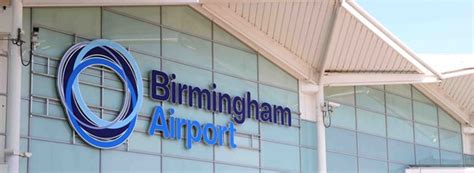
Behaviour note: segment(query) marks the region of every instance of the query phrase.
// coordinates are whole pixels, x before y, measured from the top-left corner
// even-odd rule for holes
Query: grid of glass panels
[[[384,86],[329,87],[325,89],[325,99],[342,104],[332,115],[332,126],[326,130],[328,163],[328,172],[358,172],[362,173],[373,172],[381,173],[385,172],[396,173],[403,173],[409,165],[432,166],[459,166],[473,164],[464,161],[462,151],[461,126],[456,120],[431,101],[415,88],[410,85],[388,85]]]
[[[298,92],[298,84],[297,80],[233,37],[224,30],[190,8],[185,6],[154,6],[152,7],[95,7],[73,8],[29,8],[24,10],[24,24],[26,33],[30,33],[31,28],[38,27],[40,44],[34,52],[33,65],[23,68],[23,107],[21,137],[22,150],[32,152],[35,156],[28,159],[22,159],[21,172],[158,172],[314,172],[316,160],[316,130],[315,123],[299,119]],[[151,137],[145,134],[153,107],[160,104],[165,108],[170,107],[171,103],[151,101],[148,97],[148,88],[144,89],[145,97],[136,130],[126,143],[115,149],[109,150],[99,150],[86,145],[69,126],[56,90],[56,68],[62,55],[68,47],[75,43],[100,38],[110,39],[118,42],[131,51],[140,67],[144,81],[144,86],[148,87],[148,74],[151,68],[177,74],[177,81],[203,88],[215,82],[219,90],[235,95],[243,95],[245,91],[250,91],[256,100],[287,106],[293,110],[293,127],[261,123],[248,118],[243,125],[237,126],[236,142],[239,148],[232,150],[226,147],[208,146],[204,144],[195,144],[191,150],[184,149],[183,141],[166,140],[156,136]],[[81,92],[90,109],[103,119],[112,119],[121,108],[123,95],[123,84],[109,69],[101,67],[92,67],[84,71],[79,77]],[[175,116],[223,125],[230,121],[229,115],[211,113],[201,110],[180,105],[175,107]]]

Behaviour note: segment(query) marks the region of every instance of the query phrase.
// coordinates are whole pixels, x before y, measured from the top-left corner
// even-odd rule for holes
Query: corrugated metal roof
[[[471,75],[467,75],[450,78],[446,79],[442,82],[437,84],[430,84],[433,85],[437,85],[442,88],[445,92],[457,102],[457,104],[467,111],[473,116],[474,116],[474,74],[469,74]]]
[[[315,67],[322,63],[323,54],[323,50],[329,35],[329,26],[332,19],[336,4],[336,0],[324,0],[326,1],[294,2],[289,1],[273,2],[248,2],[244,3],[238,2],[234,2],[222,4],[254,26],[303,60]],[[340,19],[335,23],[334,34],[335,40],[329,48],[328,60],[326,67],[327,71],[348,72],[377,72],[400,73],[418,73],[417,68],[403,57],[349,13],[345,10],[340,10]]]

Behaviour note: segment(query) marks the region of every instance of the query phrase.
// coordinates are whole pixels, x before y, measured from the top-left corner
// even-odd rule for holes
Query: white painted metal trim
[[[24,7],[65,7],[70,6],[68,7],[75,6],[131,6],[152,5],[173,5],[194,4],[199,3],[199,0],[116,0],[118,1],[110,0],[23,0]]]
[[[328,73],[323,76],[323,85],[328,86],[343,86],[366,85],[373,85],[396,84],[407,84],[424,83],[428,83],[441,82],[436,77],[432,75],[418,74],[398,74],[376,73]]]

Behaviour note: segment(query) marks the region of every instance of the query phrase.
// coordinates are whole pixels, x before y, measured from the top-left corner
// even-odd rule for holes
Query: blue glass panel
[[[355,113],[355,108],[351,106],[341,105],[340,107],[336,108],[334,112],[331,115],[332,125],[336,127],[340,127],[349,129],[354,130],[355,130],[356,126]]]
[[[358,107],[362,107],[371,110],[382,113],[385,112],[385,106],[384,95],[383,91],[367,87],[361,87],[357,86],[356,89],[356,103]]]
[[[66,142],[70,142],[72,138],[72,130],[68,123],[68,122],[61,120],[45,118],[34,116],[30,119],[31,123],[30,127],[31,129],[31,136],[38,137],[45,139],[55,140],[60,141]]]
[[[440,137],[440,145],[441,149],[444,149],[457,152],[462,152],[462,143],[461,134],[459,133],[454,132],[446,130],[440,129],[439,133]]]
[[[300,165],[299,148],[294,146],[286,145],[263,141],[261,151],[261,164],[263,168],[275,169],[280,170],[284,172],[298,172],[300,169]]]
[[[386,93],[387,111],[387,113],[394,116],[401,117],[408,120],[412,120],[412,104],[411,100],[406,98],[391,94]]]
[[[89,38],[100,38],[100,14],[100,8],[96,7],[92,8],[86,7],[88,8],[36,8],[32,11],[33,13],[33,22],[36,24],[40,24],[44,26],[50,27],[68,33],[72,33]]]
[[[216,161],[218,161],[226,163],[230,163],[234,164],[243,165],[258,166],[259,164],[259,154],[258,150],[252,150],[243,148],[239,148],[240,146],[239,147],[235,149],[230,149],[230,148],[226,146],[223,146],[219,147],[215,147],[215,157]]]
[[[183,159],[173,158],[167,157],[163,157],[162,168],[162,172],[165,173],[182,173],[186,172],[193,173],[212,173],[213,171],[213,164],[209,162],[196,161]]]
[[[356,154],[356,146],[357,148],[356,139],[356,133],[352,131],[340,129],[332,127],[327,129],[326,130],[326,134],[327,150],[330,151],[346,153],[351,154]]]
[[[34,140],[31,140],[30,152],[34,153],[35,157],[31,157],[29,161],[29,171],[33,173],[40,172],[83,172],[98,173],[100,170],[99,150],[88,147],[66,144],[57,143]]]
[[[409,167],[409,165],[405,165],[394,163],[389,163],[389,173],[405,173],[405,169]]]
[[[222,45],[218,44],[214,44],[214,62],[215,70],[224,73],[251,80],[257,80],[257,55],[252,53]]]
[[[101,152],[101,172],[106,173],[133,173],[137,172],[144,173],[150,173],[159,171],[161,169],[160,166],[161,156],[154,156],[146,154],[141,154],[126,152],[109,150],[105,150]]]
[[[437,112],[436,107],[433,105],[420,102],[416,101],[413,102],[414,114],[414,118],[416,122],[418,122],[428,124],[433,126],[437,126],[438,125]]]
[[[382,159],[387,159],[387,149],[386,138],[383,138],[375,136],[363,134],[359,133],[357,137],[358,137],[358,152],[359,156],[365,156],[363,157]]]
[[[389,116],[387,116],[387,129],[388,137],[394,139],[402,140],[404,141],[413,142],[414,138],[413,129],[413,122],[411,121],[404,120],[397,118]]]
[[[298,80],[277,66],[266,59],[265,57],[259,56],[258,65],[258,72],[259,80],[262,82],[280,87],[291,90],[296,91],[298,91]]]
[[[336,102],[351,105],[355,105],[355,98],[354,91],[354,87],[344,86],[340,87],[325,87],[324,89],[325,99]]]
[[[389,140],[388,143],[388,149],[389,161],[393,161],[401,163],[414,164],[415,162],[415,153],[414,144],[393,140]]]
[[[311,173],[315,172],[316,169],[317,171],[317,151],[312,149],[302,148],[301,149],[301,172],[304,173]]]
[[[416,164],[421,165],[439,165],[440,163],[440,154],[438,149],[427,147],[416,145]]]
[[[212,49],[211,42],[200,38],[181,33],[166,29],[163,29],[163,56],[166,58],[175,60],[184,63],[201,67],[208,69],[212,69]]]
[[[210,39],[211,37],[211,21],[205,17],[201,15],[194,10],[187,6],[162,6],[162,22],[165,26],[185,32],[189,33]]]
[[[145,133],[141,132],[134,131],[134,132],[130,137],[128,143],[129,150],[134,151],[139,151],[149,153],[160,153],[161,151],[161,137],[159,136],[151,136]]]
[[[329,152],[327,152],[327,172],[330,173],[357,173],[358,167],[357,157],[346,155]]]
[[[225,165],[221,164],[216,164],[215,167],[215,172],[218,173],[259,173],[259,170],[255,168],[250,168],[238,166]]]
[[[439,126],[442,128],[443,128],[457,132],[460,132],[461,130],[460,123],[457,121],[447,113],[445,111],[438,107],[439,122]]]
[[[376,160],[365,159],[363,158],[359,158],[359,172],[364,173],[382,173],[387,172],[388,169],[387,162],[380,161]]]
[[[458,166],[462,166],[463,164],[463,155],[461,153],[457,153],[446,151],[441,150],[441,165]]]
[[[434,127],[429,126],[416,123],[415,124],[415,140],[417,144],[421,144],[424,145],[438,148],[439,146],[438,129]]]
[[[394,93],[398,95],[403,96],[407,98],[411,98],[411,85],[386,85],[385,88],[387,92]]]
[[[160,56],[160,27],[156,25],[137,20],[126,16],[109,11],[103,10],[102,14],[103,16],[102,24],[103,38],[110,39],[119,43],[123,46],[133,51],[136,51],[156,56]]]
[[[385,116],[382,114],[367,111],[359,109],[357,109],[357,125],[358,131],[364,132],[376,135],[382,136],[386,136]]]
[[[317,133],[316,122],[314,122],[302,120],[301,122],[300,129],[300,145],[307,147],[316,148],[317,146]]]

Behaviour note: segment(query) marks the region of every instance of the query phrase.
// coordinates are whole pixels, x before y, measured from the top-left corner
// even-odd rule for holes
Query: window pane
[[[214,44],[214,62],[215,70],[224,73],[251,80],[257,80],[257,55],[255,54],[244,51],[226,46],[218,44]]]
[[[438,129],[433,127],[416,123],[415,124],[415,140],[417,144],[421,144],[424,145],[438,148],[439,147],[438,130]]]
[[[387,114],[403,118],[408,120],[412,120],[412,103],[410,99],[408,99],[395,95],[386,93],[387,105]]]
[[[203,143],[193,143],[192,145],[192,149],[185,149],[185,143],[184,139],[180,140],[162,140],[162,147],[163,145],[162,152],[165,154],[173,155],[188,158],[194,158],[204,160],[212,160],[213,156],[213,146],[207,145]]]
[[[384,95],[383,91],[382,91],[367,87],[358,87],[360,86],[356,87],[356,102],[358,107],[362,107],[371,110],[381,113],[385,112],[384,104],[385,106]]]
[[[402,162],[400,163],[414,164],[415,162],[414,144],[410,143],[407,143],[399,141],[393,140],[389,140],[388,143],[389,161]]]
[[[357,109],[357,123],[358,131],[364,132],[376,135],[382,136],[386,136],[385,117],[384,115],[359,109]]]
[[[209,39],[211,38],[211,21],[206,18],[187,6],[162,6],[162,21],[164,25],[172,28],[181,31],[189,33]]]
[[[166,58],[175,60],[184,63],[201,67],[208,69],[212,69],[212,49],[211,42],[207,40],[174,31],[166,29],[163,29],[163,56]]]
[[[60,30],[61,31],[89,38],[100,38],[100,8],[35,8],[32,10],[33,14],[33,23],[38,24]]]
[[[261,135],[262,139],[266,139],[268,140],[282,142],[284,143],[298,145],[299,141],[299,137],[298,132],[299,134],[299,128],[294,126],[290,127],[271,123],[261,123],[260,125],[261,131]]]
[[[331,115],[331,122],[333,126],[337,127],[341,127],[353,130],[355,130],[355,124],[356,126],[355,119],[355,108],[350,106],[342,105],[340,107],[336,108],[334,112]]]
[[[357,147],[356,140],[356,136],[355,132],[347,130],[340,129],[332,127],[326,129],[326,134],[327,150],[330,151],[345,153],[350,154],[356,154],[356,145]]]
[[[316,148],[317,146],[317,133],[316,122],[314,122],[302,120],[301,122],[300,129],[300,145],[307,147]]]
[[[232,47],[237,48],[251,52],[255,52],[253,50],[239,40],[235,37],[227,32],[219,26],[215,24],[213,26],[213,38],[215,42],[222,43],[226,45],[228,45]]]
[[[149,6],[145,7],[106,7],[107,10],[112,11],[129,16],[152,23],[156,24],[160,24],[160,7],[158,6]]]
[[[474,155],[469,155],[465,154],[464,157],[464,165],[467,166],[474,166]]]
[[[135,130],[133,134],[130,137],[128,143],[129,150],[134,151],[140,151],[150,153],[160,153],[161,151],[161,137],[159,136],[151,136],[143,132],[138,132]]]
[[[417,89],[414,86],[413,88],[413,99],[419,101],[426,103],[428,103],[433,104],[429,98],[428,98]]]
[[[302,148],[301,149],[301,172],[304,173],[311,173],[315,172],[316,169],[317,171],[317,151],[312,149]]]
[[[454,132],[441,129],[440,128],[439,134],[440,132],[440,145],[441,149],[444,149],[452,151],[461,152],[462,152],[462,145],[461,134],[459,133]]]
[[[463,164],[463,159],[462,154],[458,153],[450,152],[441,150],[441,165],[459,166],[462,166]]]
[[[387,123],[388,137],[394,139],[402,140],[404,141],[413,142],[413,122],[396,118],[389,116],[387,116]]]
[[[136,51],[156,56],[160,56],[160,27],[155,25],[134,19],[118,14],[105,10],[104,9],[103,14],[103,21],[102,25],[103,33],[103,38],[110,39],[119,43],[123,46],[133,51]]]
[[[394,93],[398,95],[405,96],[403,97],[411,98],[411,85],[386,85],[385,88],[387,92]]]
[[[276,169],[280,170],[284,172],[298,172],[300,167],[299,148],[294,146],[279,144],[263,141],[261,151],[261,163],[263,168]]]
[[[440,163],[440,154],[438,149],[416,145],[416,164],[421,165],[439,165]]]
[[[32,140],[31,145],[30,151],[36,156],[29,158],[29,170],[32,172],[89,172],[93,173],[94,172],[99,173],[99,166],[100,162],[99,157],[99,150],[88,147],[80,146],[76,145],[64,144],[57,143]]]
[[[357,157],[340,154],[335,153],[327,152],[327,167],[328,173],[357,173],[358,166],[357,163]]]
[[[298,91],[298,81],[292,76],[274,64],[269,61],[265,58],[261,56],[259,56],[258,69],[259,67],[259,80],[262,82],[266,83],[294,91]]]
[[[237,166],[226,165],[220,164],[216,164],[215,167],[215,172],[218,173],[259,173],[259,170],[254,168],[249,168]]]
[[[409,167],[409,165],[405,165],[393,163],[389,163],[389,173],[405,173],[405,169]]]
[[[387,162],[385,162],[374,160],[359,158],[359,172],[364,173],[382,173],[387,172],[388,168],[387,167]]]
[[[445,111],[438,107],[439,123],[439,127],[458,132],[460,132],[461,126],[460,128],[460,123],[448,114]]]
[[[34,116],[30,118],[31,123],[30,127],[31,129],[31,136],[38,137],[43,139],[58,140],[56,141],[70,142],[72,138],[72,133],[71,128],[67,122],[62,120],[55,119],[45,118]]]
[[[259,162],[259,154],[258,150],[252,150],[238,147],[234,149],[230,149],[229,147],[225,146],[221,146],[219,147],[215,147],[215,159],[222,162],[243,165],[258,166]]]
[[[40,28],[39,33],[39,41],[37,42],[41,43],[35,51],[36,54],[47,56],[55,59],[59,59],[61,58],[63,53],[74,43],[74,39],[73,36],[65,34],[42,28]]]
[[[163,157],[162,168],[163,173],[181,173],[185,172],[202,173],[212,173],[213,171],[213,164],[209,162],[205,162],[189,160],[173,158],[165,157]]]
[[[387,149],[386,138],[383,138],[359,133],[357,137],[358,137],[358,152],[359,156],[362,156],[372,158],[384,159],[384,161],[387,157]]]
[[[161,159],[160,156],[154,156],[146,154],[139,154],[127,152],[109,150],[105,150],[101,152],[101,172],[106,173],[132,173],[136,172],[145,173],[150,173],[155,172],[160,169],[161,164],[159,164]]]
[[[273,87],[272,87],[265,85],[259,84],[260,90],[259,89],[260,95],[260,101],[270,103],[268,104],[275,105],[279,105],[290,108],[292,112],[299,112],[298,97],[298,93]],[[291,117],[299,115],[293,113]]]
[[[419,122],[427,124],[434,126],[437,126],[438,122],[437,117],[437,111],[435,106],[433,105],[428,104],[419,102],[418,101],[414,101],[413,108],[414,106],[414,118],[416,122]]]
[[[334,101],[340,103],[344,103],[350,105],[355,105],[354,88],[354,87],[345,86],[343,87],[325,87],[324,89],[325,99],[332,101]]]

